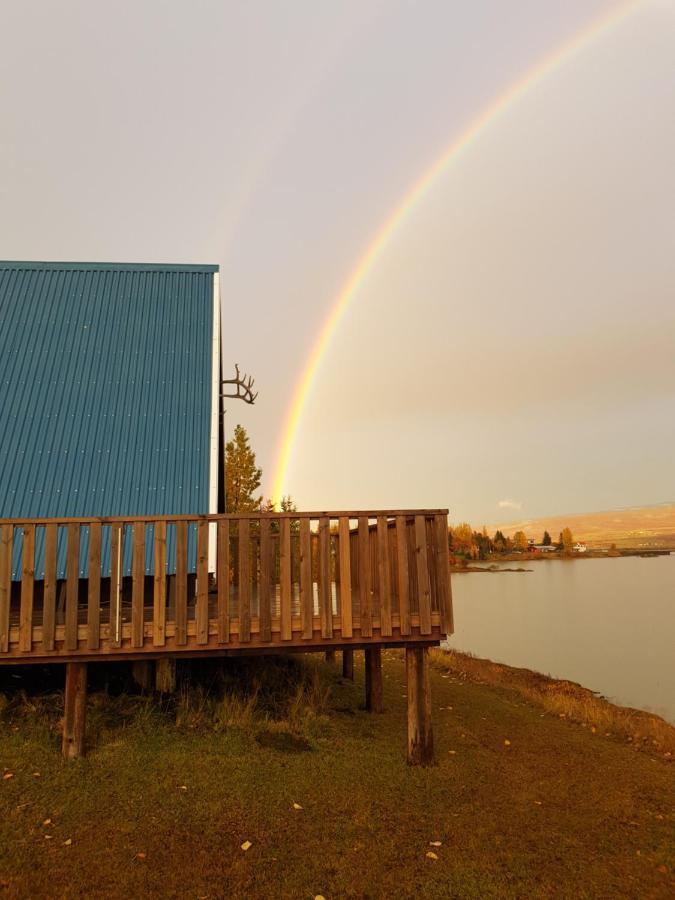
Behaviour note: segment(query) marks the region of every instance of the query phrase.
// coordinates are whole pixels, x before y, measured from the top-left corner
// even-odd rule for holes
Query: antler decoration
[[[227,398],[239,399],[249,404],[254,404],[259,392],[253,393],[252,388],[254,384],[254,379],[245,374],[241,377],[238,364],[235,364],[236,376],[232,379],[222,381],[221,385],[231,384],[236,386],[236,393],[222,393],[220,397]]]

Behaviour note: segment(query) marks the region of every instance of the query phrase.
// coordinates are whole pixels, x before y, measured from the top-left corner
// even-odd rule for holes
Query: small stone
[[[433,860],[437,860],[438,858],[437,854],[432,851],[427,851],[426,856],[428,858]]]
[[[72,840],[73,839],[69,838],[63,842],[63,844],[64,846],[68,846],[72,845]]]
[[[252,845],[251,841],[246,840],[246,841],[242,843],[241,848],[242,851],[248,851]]]
[[[442,843],[441,841],[431,841],[429,845],[435,847],[439,847],[443,844]]]
[[[303,808],[301,805],[295,802],[293,804],[293,809],[296,810],[302,810]]]
[[[504,746],[508,747],[511,746],[511,742],[509,739],[505,739],[504,742]]]

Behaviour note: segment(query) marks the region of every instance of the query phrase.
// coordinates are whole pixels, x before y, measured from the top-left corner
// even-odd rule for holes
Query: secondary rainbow
[[[284,492],[290,460],[303,411],[322,358],[339,323],[361,283],[377,260],[393,234],[448,166],[458,158],[490,125],[494,123],[531,88],[558,67],[631,14],[642,4],[643,0],[632,0],[595,22],[564,44],[513,84],[478,115],[413,186],[379,230],[340,292],[313,346],[294,391],[291,404],[285,419],[278,454],[271,498],[278,504]]]

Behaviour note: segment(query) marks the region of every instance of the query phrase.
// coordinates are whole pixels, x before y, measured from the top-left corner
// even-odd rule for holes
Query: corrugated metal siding
[[[213,267],[192,267],[73,264],[0,263],[0,518],[47,516],[150,515],[208,512],[209,495],[209,449],[211,402],[211,343],[213,323]],[[42,574],[42,547],[38,546],[36,575]]]

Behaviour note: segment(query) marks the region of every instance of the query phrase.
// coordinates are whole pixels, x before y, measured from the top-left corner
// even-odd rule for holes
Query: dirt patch
[[[261,731],[256,736],[256,742],[262,747],[275,750],[286,753],[298,753],[310,751],[312,749],[310,743],[303,737],[286,732],[270,731]]]

